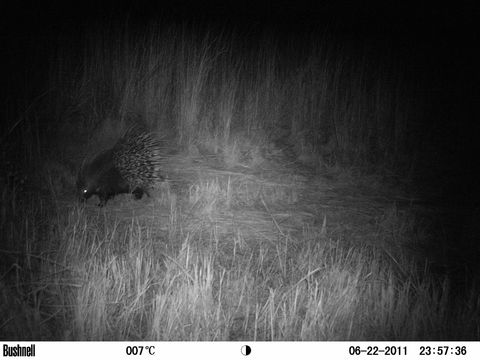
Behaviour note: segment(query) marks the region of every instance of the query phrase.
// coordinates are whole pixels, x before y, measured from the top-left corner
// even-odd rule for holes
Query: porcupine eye
[[[83,203],[86,199],[87,201],[88,195],[88,190],[84,188],[81,188],[79,196],[79,198]]]

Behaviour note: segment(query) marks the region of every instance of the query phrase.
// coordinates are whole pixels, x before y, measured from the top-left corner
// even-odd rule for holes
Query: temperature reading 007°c
[[[127,346],[126,349],[126,354],[129,355],[155,355],[155,346]]]

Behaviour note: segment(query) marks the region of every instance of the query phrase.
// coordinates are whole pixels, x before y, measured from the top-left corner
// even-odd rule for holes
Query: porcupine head
[[[84,201],[88,199],[93,195],[97,195],[100,201],[100,205],[104,205],[109,198],[116,194],[129,191],[128,185],[114,166],[112,149],[99,154],[90,162],[82,166],[77,179],[77,188],[80,199]]]

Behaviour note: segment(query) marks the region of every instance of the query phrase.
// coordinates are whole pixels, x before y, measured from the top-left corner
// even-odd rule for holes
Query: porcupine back
[[[127,182],[132,190],[136,188],[141,188],[145,191],[164,179],[160,172],[161,164],[160,142],[152,133],[146,132],[137,127],[130,127],[113,148],[113,160],[115,168],[117,168],[122,176]]]

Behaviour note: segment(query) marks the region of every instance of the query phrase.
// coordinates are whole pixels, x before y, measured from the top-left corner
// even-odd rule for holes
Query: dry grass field
[[[462,204],[444,203],[431,188],[431,194],[412,185],[431,159],[439,156],[430,149],[429,94],[423,87],[426,79],[409,64],[410,55],[367,41],[337,39],[330,33],[311,33],[299,43],[294,36],[279,39],[267,31],[244,34],[237,30],[151,23],[139,28],[114,23],[107,25],[87,24],[78,39],[60,31],[49,40],[47,68],[34,68],[44,87],[33,95],[27,91],[16,106],[3,106],[1,111],[8,124],[0,139],[2,167],[0,181],[0,338],[4,340],[476,340],[480,338],[480,302],[478,284],[477,212],[463,209]],[[100,208],[94,196],[83,205],[76,197],[75,179],[84,159],[114,144],[122,130],[131,123],[140,122],[164,141],[162,172],[166,178],[149,196],[137,201],[128,194],[119,195]]]

